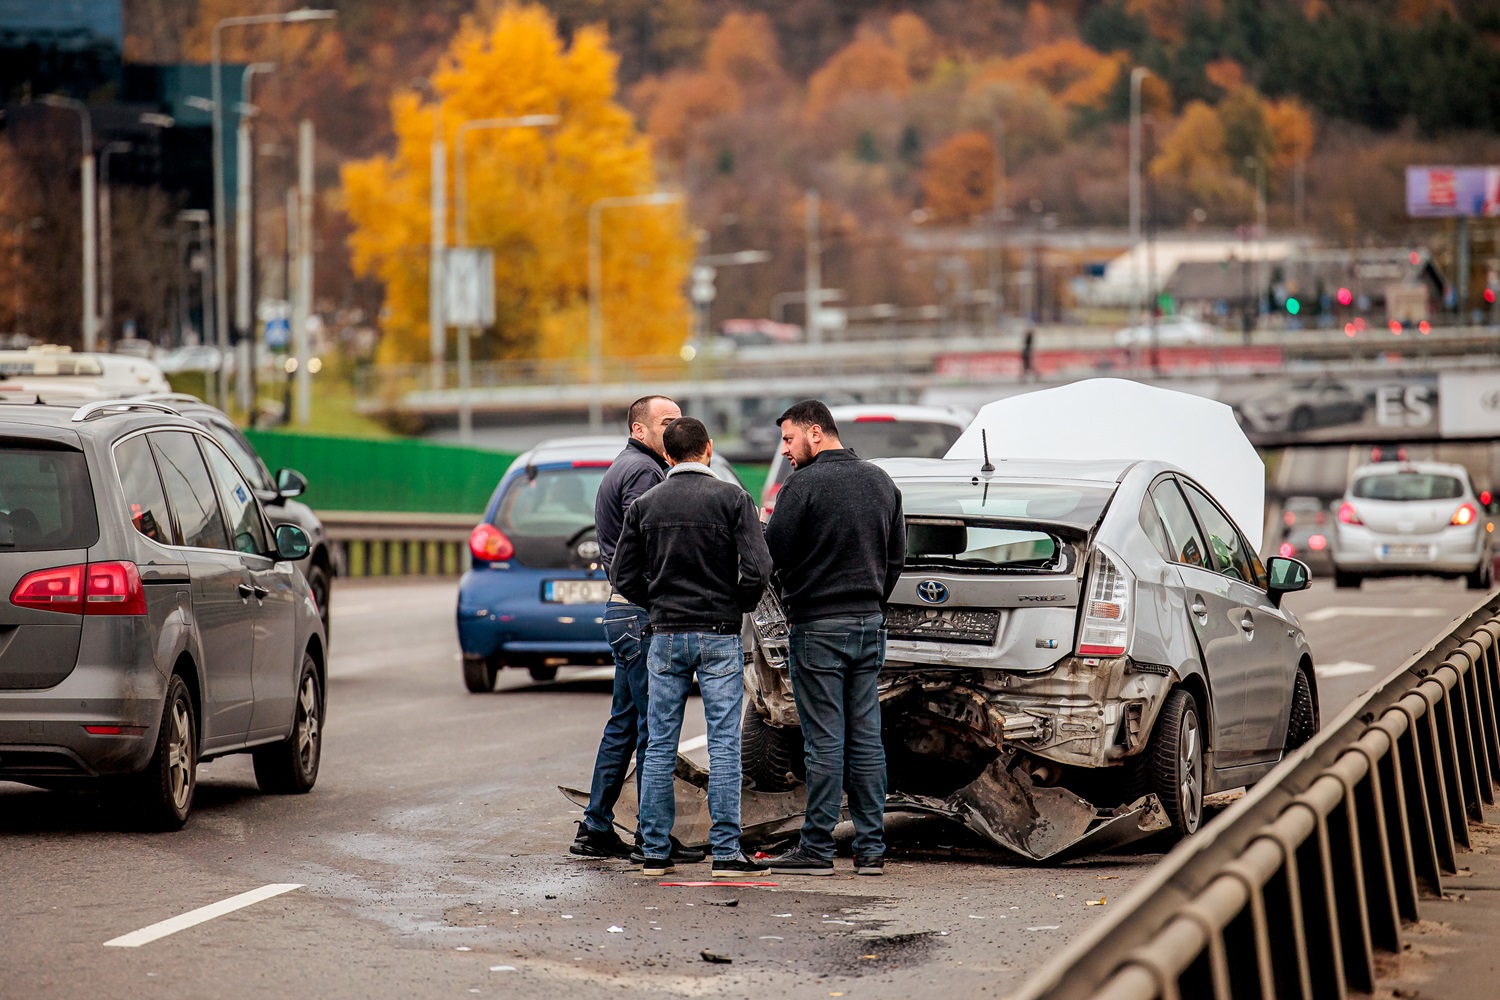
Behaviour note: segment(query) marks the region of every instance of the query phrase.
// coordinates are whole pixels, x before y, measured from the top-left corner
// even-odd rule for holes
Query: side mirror
[[[1299,560],[1278,556],[1271,558],[1266,565],[1269,581],[1268,594],[1272,604],[1279,607],[1282,599],[1286,594],[1309,589],[1311,582],[1311,572],[1308,566]]]
[[[307,556],[310,550],[309,538],[300,526],[288,524],[277,525],[275,533],[276,555],[277,560],[297,561]]]
[[[282,468],[276,472],[276,485],[278,496],[282,499],[291,499],[304,494],[308,486],[307,481],[303,475],[296,471],[288,468]]]

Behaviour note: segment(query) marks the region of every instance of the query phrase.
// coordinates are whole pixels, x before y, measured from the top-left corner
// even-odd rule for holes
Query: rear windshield
[[[538,467],[534,477],[522,475],[513,479],[502,496],[493,523],[510,538],[568,538],[593,526],[595,498],[609,463],[599,465]]]
[[[839,421],[839,441],[862,459],[870,460],[902,457],[943,458],[962,432],[962,428],[944,422],[915,420],[868,419]],[[793,471],[789,463],[783,460],[779,465],[776,482],[784,482]]]
[[[1462,481],[1451,475],[1410,472],[1399,472],[1388,474],[1369,475],[1356,480],[1351,494],[1356,498],[1389,501],[1423,501],[1457,499],[1464,495],[1464,487]]]
[[[1004,568],[1061,569],[1065,560],[1059,556],[1066,548],[1057,538],[1044,532],[995,527],[961,521],[912,520],[908,522],[906,562],[911,568],[933,568],[944,567],[982,569]]]
[[[969,515],[1060,523],[1087,530],[1097,524],[1113,492],[1109,487],[1073,486],[995,481],[965,482],[906,481],[898,483],[903,499],[904,510],[909,515]]]
[[[77,451],[23,447],[0,447],[0,551],[36,551],[87,548],[98,540],[99,532],[85,456]]]

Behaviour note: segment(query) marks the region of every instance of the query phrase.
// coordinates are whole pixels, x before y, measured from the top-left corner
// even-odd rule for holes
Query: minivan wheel
[[[499,666],[493,658],[464,654],[462,658],[464,683],[470,693],[488,693],[494,689]]]
[[[295,701],[292,731],[287,738],[277,743],[256,749],[252,754],[257,783],[262,792],[270,794],[302,794],[311,790],[316,782],[320,764],[325,702],[315,662],[310,655],[304,655]]]
[[[163,831],[179,830],[185,825],[190,813],[196,785],[197,746],[193,704],[185,682],[175,673],[169,680],[155,750],[146,770],[136,778],[136,798],[142,807],[141,819],[145,828]]]
[[[1172,826],[1169,832],[1175,838],[1185,837],[1197,831],[1201,824],[1204,792],[1203,753],[1204,734],[1196,702],[1190,693],[1177,688],[1169,694],[1163,706],[1147,750],[1152,789],[1162,802]]]

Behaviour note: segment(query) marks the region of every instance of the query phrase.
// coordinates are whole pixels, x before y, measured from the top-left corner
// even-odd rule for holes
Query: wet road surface
[[[770,877],[778,888],[664,887],[623,863],[574,859],[565,853],[578,815],[555,786],[587,783],[609,689],[599,672],[565,671],[557,683],[533,684],[524,672],[506,672],[494,695],[468,695],[462,686],[452,623],[454,582],[341,583],[335,600],[329,714],[321,778],[308,797],[268,797],[257,792],[248,758],[231,757],[203,766],[194,818],[184,832],[166,835],[133,834],[107,801],[0,783],[0,998],[181,996],[362,998],[663,996],[914,997],[1002,995],[1126,892],[1160,856],[1144,849],[1056,866],[1017,866],[939,821],[892,818],[887,876],[853,877],[845,857],[835,878]],[[1325,582],[1289,600],[1302,616],[1319,662],[1324,717],[1329,717],[1479,600],[1459,584],[1376,580],[1359,591],[1337,591]],[[122,936],[263,886],[299,886],[134,947],[104,946]],[[672,879],[707,880],[708,865],[680,867]],[[701,734],[702,717],[690,708],[684,739]],[[704,962],[704,950],[733,960],[726,964]]]

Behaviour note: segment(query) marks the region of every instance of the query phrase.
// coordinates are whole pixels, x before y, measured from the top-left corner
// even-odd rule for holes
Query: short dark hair
[[[666,428],[663,434],[663,445],[668,456],[675,462],[683,462],[702,456],[708,449],[711,440],[708,430],[701,420],[690,416],[684,416],[673,420]]]
[[[801,427],[819,426],[825,434],[837,438],[839,433],[833,417],[828,407],[818,399],[807,399],[796,403],[789,407],[776,421],[777,425],[789,420]]]
[[[669,397],[661,395],[647,395],[636,400],[629,406],[627,421],[627,430],[631,430],[636,423],[646,423],[650,415],[651,404],[658,399],[671,401]]]

